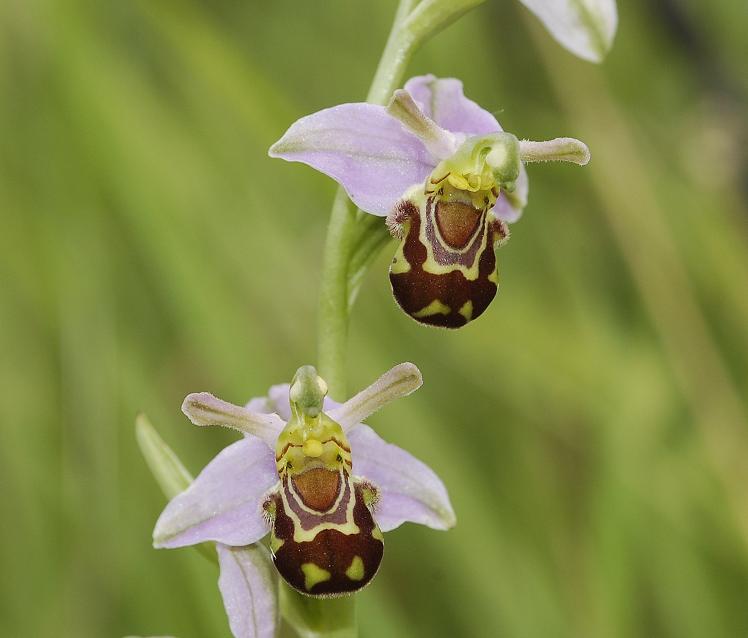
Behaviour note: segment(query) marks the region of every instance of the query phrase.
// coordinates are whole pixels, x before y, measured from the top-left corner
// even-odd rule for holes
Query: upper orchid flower
[[[388,228],[401,242],[390,268],[390,279],[396,300],[406,313],[421,323],[450,328],[460,327],[482,314],[495,295],[498,281],[494,248],[509,236],[506,224],[517,220],[527,202],[528,181],[523,162],[557,160],[586,164],[590,157],[587,147],[576,139],[562,138],[545,142],[519,141],[514,135],[504,132],[494,116],[464,96],[461,82],[455,79],[438,79],[431,75],[412,78],[396,93],[387,107],[364,103],[342,104],[299,119],[270,150],[271,156],[308,164],[339,182],[360,210],[387,218]]]
[[[208,464],[186,491],[173,498],[160,517],[154,531],[154,546],[172,548],[212,541],[217,543],[222,574],[219,582],[232,629],[237,638],[272,636],[276,626],[274,593],[259,558],[233,548],[255,544],[270,532],[270,549],[277,571],[294,588],[305,595],[329,597],[351,593],[367,585],[377,572],[383,553],[383,533],[409,521],[444,530],[455,524],[454,514],[444,485],[430,468],[403,450],[385,442],[361,422],[384,405],[417,389],[423,381],[415,365],[407,363],[396,366],[369,387],[341,405],[326,398],[327,386],[310,365],[300,368],[291,384],[271,387],[268,399],[254,399],[245,407],[235,406],[206,393],[191,394],[184,400],[183,411],[195,425],[223,425],[245,433],[245,438],[227,447]]]

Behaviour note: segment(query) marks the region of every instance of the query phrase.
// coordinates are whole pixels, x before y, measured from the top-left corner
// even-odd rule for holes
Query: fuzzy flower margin
[[[265,547],[258,543],[271,529],[262,508],[266,495],[278,485],[274,444],[291,415],[288,383],[271,387],[267,397],[253,399],[243,407],[225,402],[206,392],[187,395],[182,407],[184,414],[197,426],[219,425],[239,430],[245,438],[226,447],[208,464],[187,489],[170,501],[159,518],[153,533],[154,547],[175,548],[215,541],[220,565],[219,585],[233,634],[238,638],[270,638],[275,635],[278,621],[277,578]],[[412,363],[403,363],[391,369],[370,386],[341,405],[325,397],[324,412],[341,426],[350,443],[353,473],[377,487],[379,498],[373,515],[382,532],[391,531],[407,521],[442,530],[455,525],[455,516],[444,484],[428,466],[397,446],[387,443],[362,421],[389,402],[411,393],[423,384],[420,372]]]

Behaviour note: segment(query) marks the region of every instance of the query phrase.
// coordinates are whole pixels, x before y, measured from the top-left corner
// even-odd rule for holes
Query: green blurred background
[[[413,452],[437,469],[449,488],[459,525],[447,534],[408,525],[388,535],[383,571],[359,599],[362,636],[479,636],[507,638],[748,637],[748,230],[746,161],[748,77],[745,2],[621,1],[619,32],[611,55],[600,68],[578,60],[560,48],[516,1],[490,0],[424,47],[410,70],[463,78],[468,95],[498,114],[506,129],[534,140],[569,134],[587,141],[594,155],[590,166],[530,166],[530,204],[499,259],[503,290],[484,317],[455,334],[422,328],[400,313],[391,299],[385,271],[394,247],[387,247],[368,277],[352,319],[350,387],[359,389],[396,362],[412,360],[424,371],[425,387],[370,420],[382,436]],[[364,96],[394,13],[395,2],[131,0],[6,0],[0,4],[0,484],[2,489],[0,635],[10,637],[229,636],[212,565],[191,550],[154,551],[150,533],[164,502],[135,445],[132,420],[143,409],[194,473],[235,436],[192,428],[178,410],[189,391],[208,390],[238,403],[291,376],[298,365],[315,361],[316,298],[325,225],[335,185],[310,169],[266,158],[266,149],[300,115]]]

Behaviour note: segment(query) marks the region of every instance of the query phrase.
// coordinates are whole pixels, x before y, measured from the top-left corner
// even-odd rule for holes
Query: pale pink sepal
[[[430,467],[404,450],[383,440],[368,426],[361,424],[351,429],[348,435],[352,453],[353,472],[372,482],[380,491],[380,499],[374,512],[376,521],[383,532],[390,531],[405,522],[419,523],[435,529],[445,530],[454,526],[456,519],[444,484]]]
[[[380,216],[386,216],[408,188],[423,181],[435,164],[423,143],[386,112],[385,107],[364,103],[350,103],[329,108],[298,119],[269,150],[270,156],[304,163],[330,176],[343,186],[352,201],[364,211]]]
[[[235,638],[274,638],[278,625],[278,579],[268,551],[264,546],[257,544],[246,547],[232,547],[220,544],[216,545],[220,568],[219,586],[232,633]]]
[[[274,454],[263,441],[252,437],[248,437],[223,449],[203,470],[186,490],[170,501],[159,518],[153,533],[154,546],[161,548],[172,548],[191,545],[207,541],[214,541],[236,546],[252,544],[262,538],[270,529],[262,514],[262,498],[278,481]]]

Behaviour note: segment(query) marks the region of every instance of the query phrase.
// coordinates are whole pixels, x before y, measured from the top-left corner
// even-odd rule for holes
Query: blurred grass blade
[[[612,46],[617,26],[617,10],[615,0],[519,0],[538,17],[553,37],[565,48],[581,58],[593,62],[601,62]]]
[[[141,451],[151,472],[167,498],[171,499],[186,489],[191,483],[193,478],[170,447],[162,439],[144,414],[139,414],[136,419],[136,438]]]
[[[146,416],[141,413],[136,418],[136,439],[148,466],[157,482],[168,499],[174,498],[178,494],[187,489],[194,479],[171,448],[164,442]],[[214,547],[211,543],[203,543],[194,546],[201,554],[212,562],[217,564],[217,558]]]

